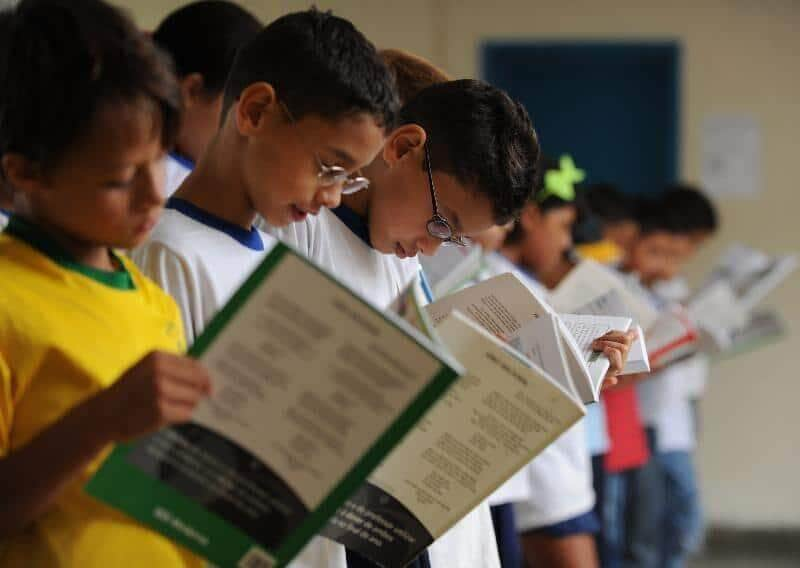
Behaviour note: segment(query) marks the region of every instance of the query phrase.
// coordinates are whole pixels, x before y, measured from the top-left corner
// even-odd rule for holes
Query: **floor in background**
[[[733,529],[711,529],[708,534],[705,553],[690,563],[690,568],[800,568],[800,531],[793,530],[767,531],[745,531]]]
[[[800,558],[776,557],[761,555],[721,555],[710,555],[704,556],[695,560],[690,563],[690,568],[796,568],[800,567]]]

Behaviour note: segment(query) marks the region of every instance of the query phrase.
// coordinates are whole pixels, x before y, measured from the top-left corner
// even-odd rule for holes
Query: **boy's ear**
[[[518,222],[526,233],[531,231],[539,221],[541,216],[541,213],[538,207],[532,203],[527,203],[520,214]]]
[[[189,109],[202,99],[205,94],[205,86],[203,76],[199,73],[194,72],[187,75],[180,80],[180,86],[182,101],[185,109]]]
[[[281,113],[280,105],[275,90],[268,82],[258,82],[250,85],[242,91],[234,108],[237,128],[242,135],[248,135],[260,132],[268,122],[269,117]]]
[[[42,175],[41,168],[37,163],[18,153],[6,153],[0,162],[8,184],[26,194],[37,190],[41,187]]]
[[[427,133],[421,126],[414,124],[406,124],[397,128],[390,133],[383,148],[383,158],[386,164],[390,166],[400,161],[411,153],[422,150],[427,139]]]

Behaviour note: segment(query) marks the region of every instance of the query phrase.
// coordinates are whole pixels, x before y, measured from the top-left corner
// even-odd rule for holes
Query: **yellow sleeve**
[[[6,361],[4,354],[0,351],[0,458],[4,457],[8,452],[10,445],[10,437],[11,427],[13,420],[13,399],[11,371]]]

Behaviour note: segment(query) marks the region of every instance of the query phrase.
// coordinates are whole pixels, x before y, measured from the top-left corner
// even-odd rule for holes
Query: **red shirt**
[[[609,450],[604,457],[604,465],[607,472],[615,473],[634,468],[640,467],[648,461],[649,457],[648,443],[644,427],[639,414],[637,394],[635,385],[609,390],[603,393],[603,399],[606,415],[607,427],[610,446]]]

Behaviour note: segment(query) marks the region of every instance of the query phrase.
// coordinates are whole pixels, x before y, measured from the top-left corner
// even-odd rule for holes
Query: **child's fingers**
[[[605,390],[614,386],[618,384],[618,380],[616,376],[606,376],[601,386],[601,390]]]
[[[187,404],[194,404],[202,398],[207,395],[207,392],[202,386],[195,383],[179,380],[163,380],[159,382],[158,388],[160,397],[161,398],[174,403]]]
[[[622,370],[624,366],[623,361],[622,353],[619,349],[608,348],[603,351],[608,358],[611,364],[609,371],[615,374],[619,374]]]
[[[613,330],[596,339],[599,340],[608,340],[615,341],[628,344],[632,344],[635,340],[637,336],[636,331],[632,331],[624,332],[616,330]]]
[[[171,424],[186,422],[190,420],[193,412],[197,405],[196,402],[192,403],[187,403],[176,401],[166,401],[160,406],[161,414],[161,427]]]
[[[613,341],[601,340],[597,340],[593,345],[593,349],[596,351],[600,351],[605,352],[606,349],[614,349],[618,350],[624,354],[627,354],[630,349],[630,345],[624,343]]]
[[[184,383],[187,387],[191,387],[199,390],[206,394],[210,393],[211,387],[211,382],[207,371],[204,366],[197,361],[188,357],[167,354],[157,362],[156,373],[161,374],[173,381]]]

